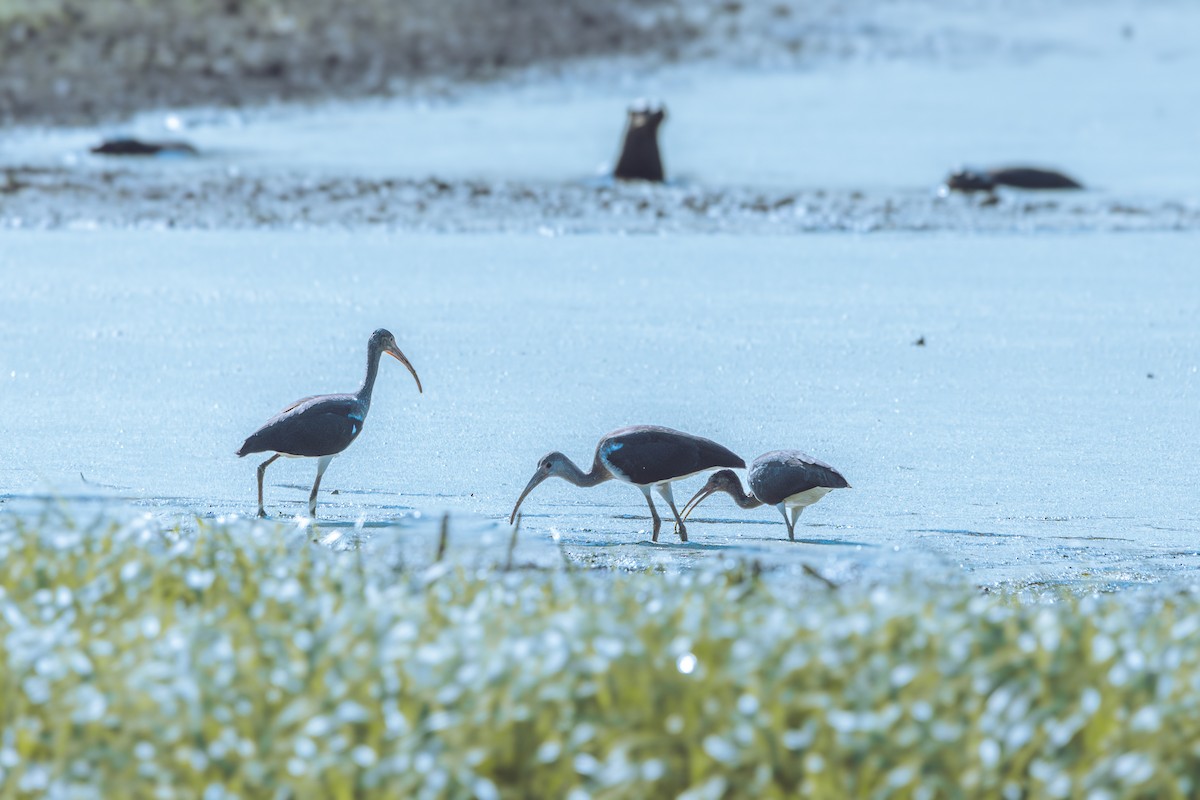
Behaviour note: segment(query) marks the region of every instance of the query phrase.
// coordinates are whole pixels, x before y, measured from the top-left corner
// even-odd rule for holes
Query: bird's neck
[[[369,408],[374,385],[377,376],[381,355],[381,350],[373,346],[368,351],[366,372],[361,386],[357,394],[358,401],[366,408]]]
[[[739,487],[736,493],[730,492],[731,496],[739,507],[743,509],[752,509],[763,505],[763,502],[752,495],[746,493]]]
[[[569,459],[565,459],[564,469],[560,476],[564,479],[579,487],[591,487],[612,479],[612,475],[596,456],[590,472],[585,473]]]

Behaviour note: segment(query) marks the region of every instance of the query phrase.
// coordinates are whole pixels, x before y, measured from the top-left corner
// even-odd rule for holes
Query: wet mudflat
[[[682,546],[668,532],[653,546],[641,493],[615,482],[585,491],[554,480],[525,501],[523,536],[545,555],[556,532],[573,558],[599,565],[681,564],[726,555],[811,563],[836,576],[904,568],[969,572],[978,582],[1059,582],[1110,585],[1184,577],[1196,566],[1200,512],[1190,500],[1194,469],[1185,444],[1200,424],[1199,278],[1190,267],[1193,235],[762,237],[722,236],[424,236],[361,232],[101,232],[10,232],[1,258],[5,385],[0,401],[9,455],[0,473],[10,509],[35,496],[114,498],[157,514],[216,516],[253,513],[255,461],[232,455],[243,437],[274,412],[305,394],[353,389],[364,367],[366,334],[378,324],[390,327],[422,376],[426,392],[418,396],[406,371],[385,362],[364,434],[327,472],[319,514],[342,530],[394,522],[428,537],[442,511],[452,511],[460,547],[485,534],[503,544],[508,512],[541,455],[555,448],[588,463],[598,436],[622,424],[651,421],[710,436],[750,459],[770,449],[797,446],[838,466],[856,488],[833,493],[806,512],[793,545],[773,508],[742,513],[726,497],[708,500],[690,527],[692,542]],[[303,513],[314,466],[309,462],[281,461],[268,474],[267,509],[284,518]]]
[[[984,3],[966,13],[935,4],[758,19],[750,6],[711,53],[654,61],[613,58],[380,100],[244,109],[165,108],[94,128],[11,129],[0,147],[1,380],[0,409],[9,456],[0,467],[0,494],[10,509],[50,496],[165,515],[223,516],[254,511],[254,462],[231,455],[246,433],[297,397],[357,386],[370,330],[391,327],[427,384],[419,397],[402,371],[385,367],[365,435],[326,474],[320,510],[330,534],[436,536],[436,519],[451,509],[456,538],[503,548],[511,505],[542,453],[557,448],[584,464],[601,434],[626,423],[660,423],[716,438],[749,459],[769,449],[799,447],[838,466],[853,484],[805,512],[803,542],[789,545],[773,509],[741,513],[726,499],[709,500],[693,523],[691,544],[649,543],[642,495],[615,483],[584,492],[555,481],[527,501],[523,541],[545,562],[561,558],[553,534],[577,562],[633,567],[745,555],[772,564],[814,564],[833,576],[907,568],[967,573],[981,583],[1110,585],[1191,578],[1197,559],[1191,435],[1200,420],[1196,400],[1198,280],[1192,273],[1199,221],[1196,87],[1178,80],[1199,57],[1185,32],[1196,11],[1186,4],[1066,3],[1032,9]],[[641,93],[665,100],[666,186],[615,184],[603,176],[614,159],[626,102]],[[1081,191],[942,197],[937,186],[951,168],[1018,163],[1059,167],[1084,182]],[[87,152],[104,136],[187,139],[200,150],[197,158],[110,160]],[[267,507],[284,519],[303,512],[313,465],[280,461],[268,476]]]

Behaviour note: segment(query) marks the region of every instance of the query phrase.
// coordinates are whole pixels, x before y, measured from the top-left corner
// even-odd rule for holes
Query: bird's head
[[[551,477],[560,477],[568,471],[568,458],[561,452],[551,452],[544,456],[540,460],[534,474],[519,497],[510,516],[510,524],[512,524],[522,502],[531,491],[542,482]]]
[[[392,356],[398,360],[409,370],[417,384],[419,393],[423,393],[423,389],[419,378],[414,368],[407,358],[399,348],[394,336],[390,331],[380,328],[373,332],[370,341],[370,347]]]
[[[681,513],[681,517],[686,520],[690,514],[704,499],[717,492],[725,492],[735,497],[742,495],[742,488],[739,478],[732,470],[724,469],[713,473],[705,484],[687,503]]]

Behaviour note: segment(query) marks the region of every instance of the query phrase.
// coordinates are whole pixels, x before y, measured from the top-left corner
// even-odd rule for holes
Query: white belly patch
[[[831,489],[827,487],[816,487],[809,490],[792,495],[788,497],[783,501],[785,506],[790,509],[795,508],[804,508],[817,502],[828,493]]]

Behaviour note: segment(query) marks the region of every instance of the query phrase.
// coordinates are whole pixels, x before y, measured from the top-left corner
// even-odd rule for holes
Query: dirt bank
[[[244,229],[376,228],[430,232],[538,232],[548,235],[576,233],[773,233],[910,231],[1011,232],[1200,231],[1200,208],[1186,202],[1125,200],[1109,196],[1038,197],[1022,192],[1002,193],[995,198],[937,197],[927,187],[891,193],[811,189],[792,191],[731,187],[592,182],[549,183],[504,181],[340,177],[318,174],[252,174],[214,170],[173,174],[171,170],[119,169],[89,170],[49,167],[0,169],[0,229],[125,228]]]
[[[599,4],[584,0],[507,0],[498,4],[475,0],[307,0],[287,4],[257,0],[163,0],[151,4],[127,0],[62,0],[34,3],[18,1],[0,6],[0,119],[7,123],[85,123],[111,119],[148,107],[209,105],[238,106],[271,101],[395,93],[409,81],[435,76],[454,80],[490,78],[516,68],[595,55],[670,51],[695,38],[698,29],[676,0],[620,0]]]

